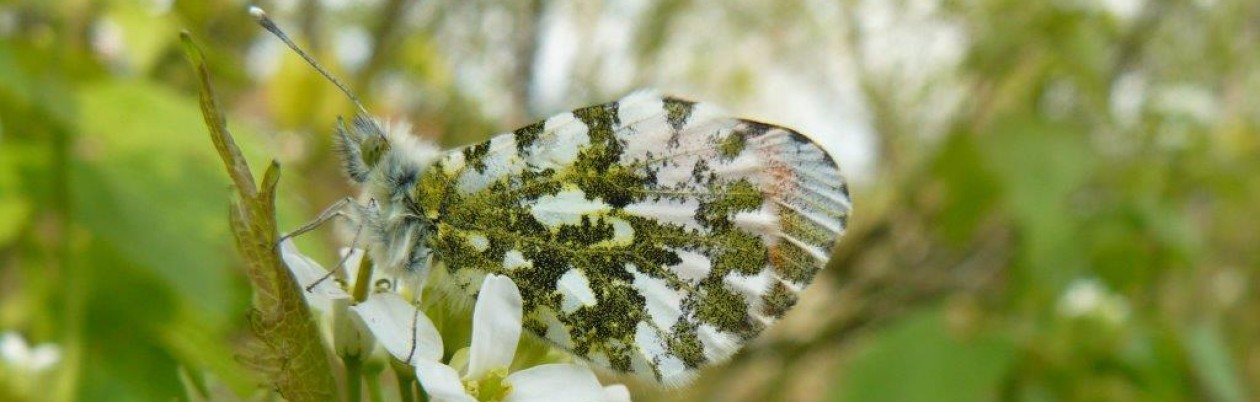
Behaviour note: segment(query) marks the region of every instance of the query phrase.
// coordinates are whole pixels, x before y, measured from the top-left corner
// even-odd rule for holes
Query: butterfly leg
[[[413,359],[417,348],[418,342],[418,335],[416,327],[418,323],[419,317],[421,313],[418,305],[416,310],[413,314],[413,321],[411,324],[412,339],[410,349],[406,361],[408,364],[412,364]]]
[[[279,243],[292,238],[303,235],[318,228],[332,219],[339,217],[349,217],[345,211],[346,207],[353,202],[351,198],[347,197],[336,202],[321,212],[316,218],[292,231],[281,236],[278,242]]]
[[[341,217],[353,220],[353,216],[366,216],[365,210],[370,211],[374,206],[365,207],[355,204],[351,198],[347,197],[340,200],[324,210],[313,220],[303,225],[291,232],[281,236],[280,242],[308,233],[320,227],[335,218]],[[325,275],[305,288],[308,292],[343,269],[351,254],[347,252],[340,259],[337,265]],[[355,232],[350,245],[351,249],[357,248],[365,223],[360,220],[356,226]],[[347,212],[347,208],[352,210]]]

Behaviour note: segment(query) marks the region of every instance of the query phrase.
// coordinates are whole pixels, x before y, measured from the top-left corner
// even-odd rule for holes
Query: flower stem
[[[362,393],[362,375],[363,361],[356,357],[348,357],[343,359],[346,372],[347,393],[345,402],[360,402]]]
[[[409,370],[407,365],[391,359],[391,364],[395,373],[402,402],[415,402],[415,390],[416,378],[413,372]],[[427,401],[422,392],[421,394],[421,401]]]
[[[383,396],[381,388],[380,379],[381,370],[382,366],[375,366],[379,368],[366,368],[364,372],[367,380],[368,400],[371,402],[383,402]]]

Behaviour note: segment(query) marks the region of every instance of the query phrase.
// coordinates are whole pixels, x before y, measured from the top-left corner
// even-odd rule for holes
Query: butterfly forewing
[[[815,143],[790,129],[734,118],[709,105],[640,92],[616,102],[575,110],[449,153],[425,172],[415,189],[418,210],[435,223],[427,244],[450,275],[452,285],[473,297],[484,274],[508,275],[522,291],[526,330],[597,365],[671,384],[685,383],[700,367],[724,360],[786,312],[829,257],[833,244],[845,229],[850,207],[846,186],[834,161]]]

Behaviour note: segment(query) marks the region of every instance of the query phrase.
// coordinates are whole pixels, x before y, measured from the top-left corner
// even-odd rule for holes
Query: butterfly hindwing
[[[435,223],[427,244],[451,276],[451,284],[472,296],[486,273],[506,274],[521,289],[526,330],[575,355],[618,372],[629,372],[669,384],[684,384],[700,367],[724,360],[786,312],[828,258],[833,244],[845,229],[850,207],[845,183],[834,161],[816,143],[789,129],[730,117],[713,106],[640,91],[616,102],[574,110],[447,154],[423,174],[415,189],[416,208]]]

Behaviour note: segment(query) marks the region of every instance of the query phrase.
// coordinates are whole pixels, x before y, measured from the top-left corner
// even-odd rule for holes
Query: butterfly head
[[[348,128],[344,120],[339,119],[336,130],[338,151],[341,156],[346,174],[357,183],[362,183],[367,180],[371,172],[379,166],[391,147],[383,129],[379,123],[374,119],[365,115],[356,116]]]

